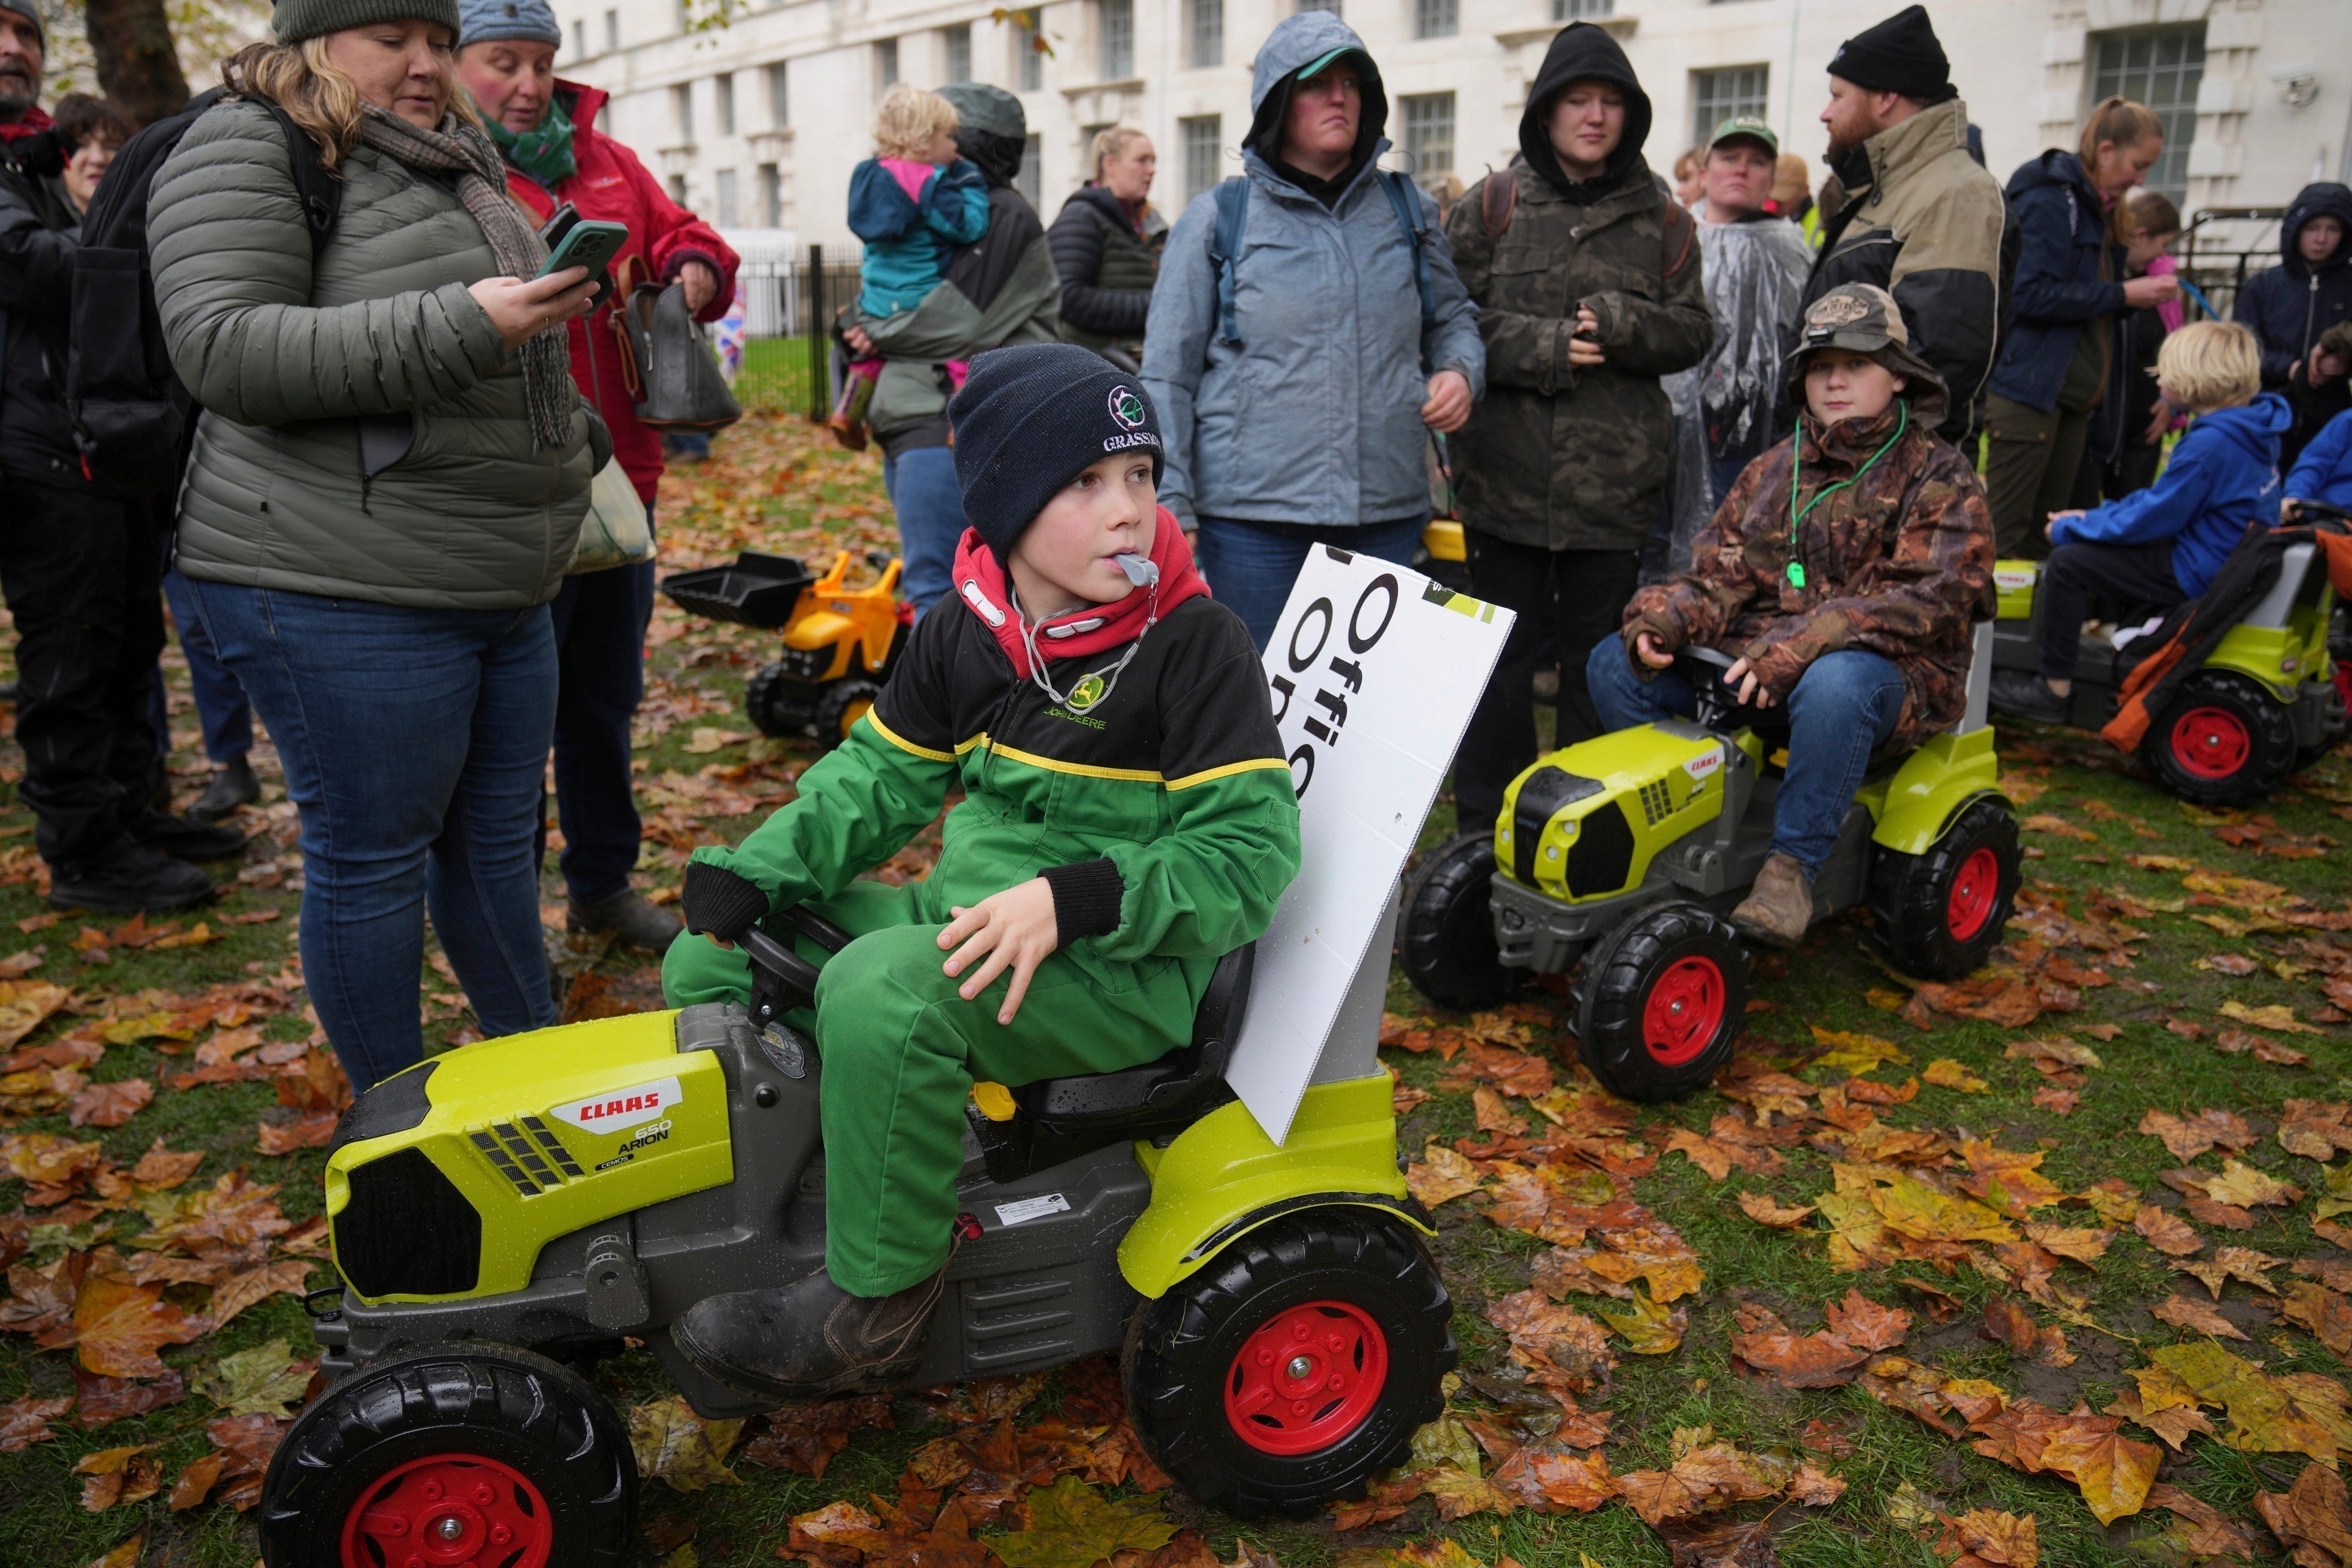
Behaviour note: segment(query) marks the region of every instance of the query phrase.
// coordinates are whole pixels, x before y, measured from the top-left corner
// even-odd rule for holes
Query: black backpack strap
[[[1216,273],[1219,340],[1234,348],[1241,345],[1235,317],[1235,272],[1244,228],[1249,194],[1249,181],[1246,175],[1229,177],[1220,183],[1214,193],[1215,219],[1211,238],[1210,257]]]
[[[288,144],[289,164],[310,235],[314,259],[331,235],[339,218],[342,180],[320,164],[317,143],[278,103],[257,97],[256,100],[276,119]]]

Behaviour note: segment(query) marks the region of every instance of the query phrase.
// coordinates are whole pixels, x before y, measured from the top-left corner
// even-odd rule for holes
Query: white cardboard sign
[[[1308,556],[1264,657],[1277,726],[1300,800],[1303,864],[1258,943],[1250,1003],[1226,1077],[1269,1138],[1283,1143],[1338,1015],[1514,621],[1513,612],[1453,593],[1414,571],[1367,556],[1318,547]]]

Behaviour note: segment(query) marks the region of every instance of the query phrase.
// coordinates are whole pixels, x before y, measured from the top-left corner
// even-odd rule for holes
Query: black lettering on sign
[[[1278,726],[1286,717],[1289,702],[1297,688],[1286,676],[1276,675],[1269,680],[1272,689],[1280,694],[1280,704],[1274,708],[1273,718]]]
[[[1313,746],[1301,745],[1287,758],[1293,769],[1295,795],[1303,799],[1313,775],[1316,762],[1316,754]],[[1305,770],[1300,770],[1303,762]]]
[[[1318,599],[1308,605],[1292,632],[1287,657],[1290,668],[1294,673],[1305,673],[1319,655],[1332,631],[1335,618],[1334,607],[1328,599]],[[1321,623],[1312,647],[1302,653],[1300,649],[1301,640],[1309,623],[1319,613]]]
[[[1392,622],[1400,600],[1400,586],[1395,575],[1384,573],[1367,585],[1352,612],[1348,635],[1351,650],[1360,654],[1367,652],[1380,641]],[[1375,593],[1385,594],[1385,607],[1378,625],[1367,637],[1360,630],[1365,609]],[[1303,669],[1305,665],[1294,664],[1294,668]]]
[[[1350,693],[1360,693],[1362,688],[1362,678],[1361,666],[1356,663],[1335,657],[1330,661],[1329,669],[1340,676]]]

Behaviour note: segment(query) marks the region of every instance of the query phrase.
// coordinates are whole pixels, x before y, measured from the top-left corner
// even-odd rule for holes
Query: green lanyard
[[[1799,528],[1804,518],[1825,497],[1859,481],[1903,436],[1907,427],[1907,402],[1898,400],[1898,429],[1849,479],[1827,486],[1800,510],[1797,506],[1797,496],[1801,487],[1801,433],[1796,437],[1792,445],[1792,467],[1790,502],[1790,558],[1785,571],[1790,586],[1800,589],[1806,587],[1806,572],[1797,558],[1799,547]]]

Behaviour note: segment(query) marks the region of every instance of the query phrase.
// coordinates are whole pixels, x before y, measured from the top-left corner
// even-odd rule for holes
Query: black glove
[[[758,884],[724,867],[706,862],[688,862],[680,894],[680,907],[688,932],[710,935],[731,943],[772,910],[769,896]]]

